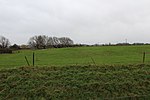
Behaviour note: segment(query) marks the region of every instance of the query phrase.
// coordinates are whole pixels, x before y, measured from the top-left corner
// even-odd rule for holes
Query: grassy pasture
[[[25,50],[17,51],[12,54],[1,54],[0,57],[0,68],[8,68],[21,66],[25,66],[27,65],[24,57],[27,56],[28,59],[31,64],[32,52],[35,52],[36,57],[35,60],[35,64],[39,66],[47,66],[52,65],[57,66],[76,65],[86,65],[93,64],[92,58],[96,64],[96,65],[111,64],[133,64],[142,63],[142,58],[143,52],[146,52],[146,64],[149,64],[150,62],[150,46],[148,45],[144,46],[110,46],[92,47],[85,47],[67,48],[54,49],[36,50]]]
[[[16,51],[12,54],[1,54],[0,57],[0,99],[5,100],[51,100],[49,99],[56,100],[79,100],[77,99],[84,100],[99,100],[103,99],[126,100],[138,99],[142,100],[150,98],[150,53],[149,55],[150,50],[150,46],[114,46],[92,47],[88,47],[66,48],[57,49],[35,50],[35,51],[30,50],[26,50]],[[26,67],[26,62],[23,56],[27,56],[31,64],[31,60],[33,51],[36,55],[35,62],[37,66],[35,67]],[[145,64],[139,64],[143,62],[142,61],[143,52],[146,52],[146,60]],[[96,64],[94,66],[92,59],[93,59]],[[54,67],[47,67],[49,66],[56,66]]]

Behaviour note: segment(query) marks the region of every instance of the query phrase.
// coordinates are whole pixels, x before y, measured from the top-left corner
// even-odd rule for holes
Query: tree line
[[[72,46],[74,44],[73,40],[69,39],[71,38],[65,37],[60,37],[62,38],[54,37],[50,37],[43,35],[38,35],[40,36],[35,36],[30,38],[28,43],[30,47],[30,48],[43,49],[55,47],[54,48],[68,47]]]
[[[59,37],[61,38],[55,37],[51,37],[44,35],[37,35],[39,36],[34,36],[29,39],[28,41],[28,45],[24,45],[24,47],[28,48],[37,49],[42,49],[51,48],[55,48],[70,47],[74,45],[73,39],[72,41],[69,37]],[[11,46],[10,43],[9,39],[8,39],[5,37],[4,36],[0,36],[0,47],[1,49],[12,48],[19,48],[19,46],[15,44]]]
[[[5,38],[7,37],[1,36],[0,37],[0,52],[6,52],[2,50],[5,49],[9,50],[8,49],[8,48],[10,49],[14,49],[12,50],[17,49],[39,49],[54,48],[72,47],[90,46],[117,46],[132,45],[150,45],[149,43],[134,43],[130,44],[128,43],[124,43],[110,44],[112,43],[106,44],[96,44],[92,45],[82,44],[74,44],[73,40],[72,40],[68,37],[63,37],[57,38],[59,37],[51,37],[44,35],[35,35],[37,36],[30,37],[28,41],[27,45],[22,45],[20,46],[16,44],[12,45],[10,43],[9,39]]]

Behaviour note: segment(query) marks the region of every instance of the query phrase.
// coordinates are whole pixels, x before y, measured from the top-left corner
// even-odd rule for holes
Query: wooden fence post
[[[143,56],[143,63],[145,63],[145,59],[146,53],[144,51]]]
[[[33,67],[35,64],[35,55],[33,51]]]
[[[94,65],[96,66],[96,64],[93,58],[91,56],[91,59]]]
[[[26,56],[25,55],[25,59],[28,65],[29,67],[30,65]]]

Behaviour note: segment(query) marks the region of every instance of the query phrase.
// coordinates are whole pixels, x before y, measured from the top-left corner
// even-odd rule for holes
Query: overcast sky
[[[150,0],[0,0],[0,34],[6,37],[10,40],[13,45],[13,43],[22,44],[27,44],[29,38],[35,35],[43,34],[44,35],[60,37],[65,37],[63,36],[70,37],[76,43],[85,43],[89,44],[102,43],[112,43],[125,42],[126,38],[130,43],[137,42],[150,42]]]

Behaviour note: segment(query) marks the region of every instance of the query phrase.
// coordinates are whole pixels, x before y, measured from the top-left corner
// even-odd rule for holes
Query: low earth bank
[[[58,99],[65,100],[84,99],[82,100],[89,99],[121,99],[138,98],[143,99],[150,98],[149,93],[150,95],[150,65],[147,65],[142,64],[138,65],[110,65],[96,66],[92,65],[86,66],[81,66],[59,67],[23,67],[12,69],[1,69],[0,72],[0,99],[3,100],[9,100],[7,99],[16,100],[48,100],[52,99],[53,100]]]

